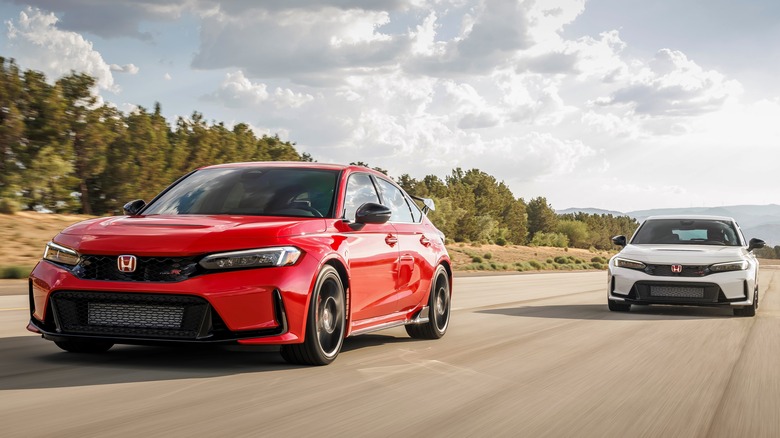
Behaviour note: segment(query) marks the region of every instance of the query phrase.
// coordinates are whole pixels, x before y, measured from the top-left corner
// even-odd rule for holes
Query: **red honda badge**
[[[117,259],[117,268],[120,272],[131,273],[136,270],[136,257],[133,255],[120,255]]]
[[[682,265],[677,264],[673,264],[672,266],[671,264],[671,269],[672,273],[681,273],[683,269]]]

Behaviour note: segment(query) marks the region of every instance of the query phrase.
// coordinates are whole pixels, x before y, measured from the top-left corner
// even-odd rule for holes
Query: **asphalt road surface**
[[[105,355],[85,356],[61,352],[54,344],[26,332],[25,295],[0,295],[0,437],[222,436],[463,437],[607,436],[612,437],[780,437],[780,269],[764,268],[760,276],[761,306],[755,318],[734,318],[729,310],[716,308],[634,307],[629,314],[609,313],[605,301],[606,274],[602,272],[543,274],[456,278],[451,325],[446,337],[436,341],[412,341],[401,328],[350,338],[338,359],[327,367],[290,366],[283,362],[274,348],[238,347],[170,349],[119,345]]]

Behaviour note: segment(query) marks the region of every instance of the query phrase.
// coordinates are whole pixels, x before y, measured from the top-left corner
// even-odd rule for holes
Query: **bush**
[[[530,244],[533,246],[562,247],[567,247],[569,243],[569,240],[567,236],[561,233],[551,233],[537,232],[533,237]]]
[[[495,241],[495,244],[501,246],[505,246],[507,243],[506,239],[502,237],[498,237]]]
[[[483,255],[484,259],[488,260],[492,259],[492,253],[486,253]]]
[[[27,278],[32,270],[32,268],[17,266],[9,266],[0,268],[0,279],[22,279]]]
[[[472,262],[475,263],[482,263],[483,261],[483,259],[481,257],[477,256],[473,256],[472,258]]]
[[[557,256],[556,258],[555,256],[554,262],[560,264],[566,264],[568,261],[567,257],[561,256]]]
[[[602,270],[606,268],[607,267],[603,264],[598,262],[592,262],[591,265],[594,269]]]
[[[528,263],[533,269],[537,270],[541,270],[543,267],[543,265],[539,262],[536,260],[532,260],[528,261]]]
[[[0,201],[0,214],[12,214],[16,213],[19,209],[19,204],[15,200],[7,198],[2,198]]]
[[[546,263],[549,264],[553,264],[554,262],[555,261],[551,258],[547,258],[549,259],[546,259]]]
[[[591,262],[596,263],[600,263],[602,264],[607,262],[607,260],[603,257],[596,256],[596,257],[591,258]]]

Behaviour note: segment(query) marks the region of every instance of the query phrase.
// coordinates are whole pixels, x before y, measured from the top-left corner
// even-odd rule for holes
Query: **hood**
[[[652,264],[690,264],[707,265],[716,263],[742,260],[749,256],[745,247],[733,246],[691,245],[681,245],[627,245],[617,256]]]
[[[160,216],[132,217],[125,216],[93,219],[75,224],[62,231],[54,240],[58,243],[84,253],[107,255],[131,253],[137,255],[158,255],[162,256],[191,255],[217,251],[247,249],[277,244],[286,237],[324,232],[327,226],[326,221],[320,218],[293,219],[276,217],[242,216],[158,215]]]

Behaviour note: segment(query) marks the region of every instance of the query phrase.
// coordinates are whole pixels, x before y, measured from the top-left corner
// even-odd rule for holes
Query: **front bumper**
[[[717,306],[721,305],[739,307],[749,306],[753,304],[753,293],[755,286],[755,268],[739,271],[716,273],[700,277],[660,276],[650,275],[638,270],[610,266],[608,281],[608,299],[629,304],[669,304],[711,306]]]
[[[209,273],[178,282],[148,282],[81,280],[62,267],[45,261],[40,262],[31,274],[29,285],[31,317],[28,329],[50,340],[81,339],[97,339],[126,344],[212,343],[281,344],[302,342],[303,338],[308,295],[313,279],[308,273],[317,272],[316,260],[304,257],[297,266],[251,269],[238,271]]]

